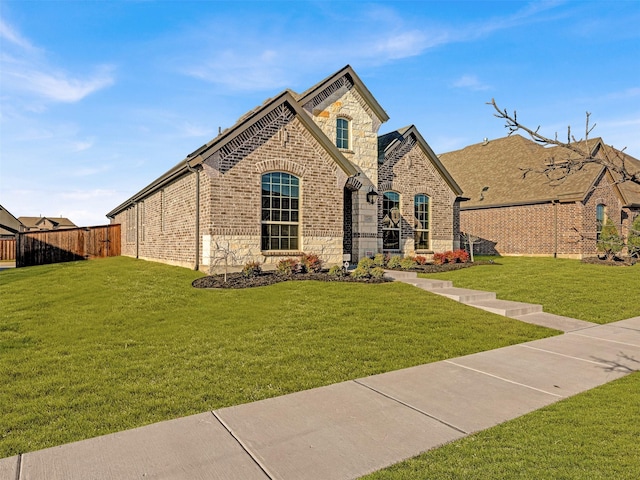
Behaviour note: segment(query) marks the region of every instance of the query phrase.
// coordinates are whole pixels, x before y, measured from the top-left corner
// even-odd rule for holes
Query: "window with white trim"
[[[429,197],[424,194],[417,194],[414,198],[414,240],[415,244],[414,246],[415,250],[429,250]]]
[[[606,212],[604,204],[598,204],[596,207],[596,240],[600,240],[601,233],[606,220]]]
[[[345,118],[337,118],[336,123],[336,146],[341,149],[349,149],[349,120]]]
[[[300,200],[300,181],[298,177],[284,172],[272,172],[262,175],[262,190],[261,199],[262,203],[261,216],[261,250],[299,250],[299,222]]]

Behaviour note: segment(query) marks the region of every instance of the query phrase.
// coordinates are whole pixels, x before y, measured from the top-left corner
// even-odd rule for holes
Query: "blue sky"
[[[597,125],[592,134],[640,159],[640,1],[455,2],[277,1],[0,1],[0,203],[16,216],[66,216],[79,225],[107,224],[105,214],[215,136],[250,109],[287,88],[300,92],[350,63],[391,118],[380,130],[380,134],[414,123],[435,152],[442,153],[508,134],[501,123],[485,103],[494,97],[501,106],[518,112],[518,118],[550,135],[565,135],[569,123],[578,136],[583,133],[586,110]]]

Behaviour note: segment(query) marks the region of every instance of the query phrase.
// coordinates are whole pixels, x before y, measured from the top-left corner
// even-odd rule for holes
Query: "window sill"
[[[299,251],[287,250],[269,250],[265,251],[261,251],[262,255],[267,257],[274,256],[300,256],[304,255],[304,252]]]
[[[351,149],[348,149],[340,148],[338,146],[338,150],[342,153],[348,153],[352,154],[356,153]]]
[[[415,253],[418,254],[432,254],[435,252],[432,250],[415,250]]]

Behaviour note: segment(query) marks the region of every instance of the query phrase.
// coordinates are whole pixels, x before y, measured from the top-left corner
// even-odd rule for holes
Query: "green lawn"
[[[366,477],[367,480],[451,480],[455,479],[476,480],[494,479],[551,480],[637,480],[640,476],[640,371],[621,379],[562,401],[529,414],[439,448]]]
[[[607,323],[640,315],[640,263],[630,267],[590,265],[577,260],[546,258],[518,257],[478,257],[483,260],[493,260],[496,264],[476,266],[471,268],[437,274],[421,275],[428,278],[452,280],[455,287],[495,291],[499,299],[510,300],[541,304],[546,312],[597,323]]]
[[[624,378],[562,401],[514,420],[465,438],[368,476],[366,480],[465,479],[603,479],[640,479],[640,373],[634,373]],[[502,257],[493,259],[497,264],[471,268],[427,277],[453,280],[455,286],[496,291],[499,298],[543,304],[545,311],[600,323],[606,323],[640,315],[640,267],[609,267],[589,265],[577,261],[547,258]]]
[[[25,452],[217,408],[237,404],[549,336],[556,332],[480,311],[401,283],[373,285],[308,282],[291,282],[247,290],[194,290],[189,283],[202,274],[186,269],[121,257],[0,271],[0,458]]]

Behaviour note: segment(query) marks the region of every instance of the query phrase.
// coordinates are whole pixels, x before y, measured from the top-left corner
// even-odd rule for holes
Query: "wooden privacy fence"
[[[48,231],[17,233],[16,256],[16,267],[21,267],[113,256],[119,256],[121,252],[120,224]]]
[[[0,239],[0,260],[16,260],[16,239]]]

